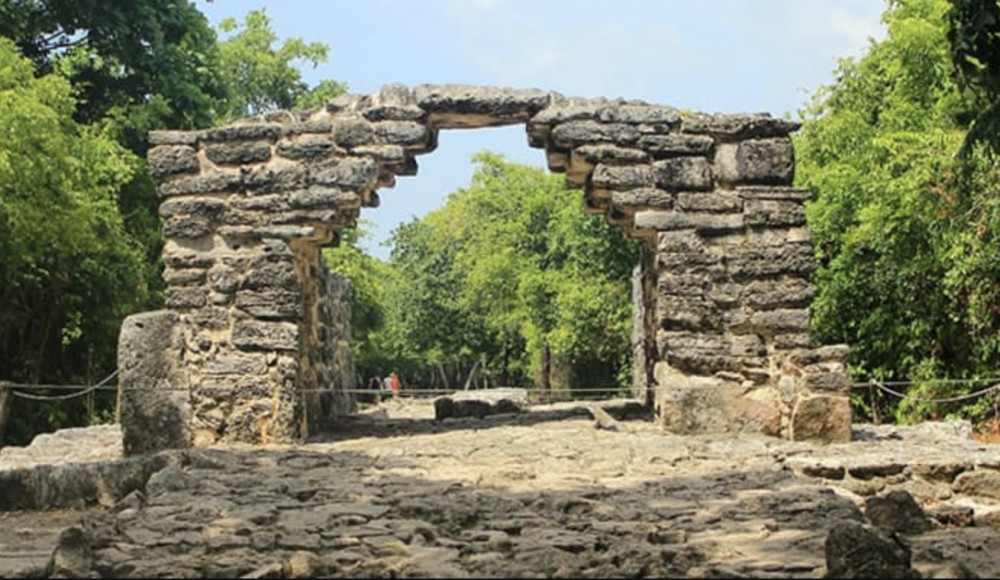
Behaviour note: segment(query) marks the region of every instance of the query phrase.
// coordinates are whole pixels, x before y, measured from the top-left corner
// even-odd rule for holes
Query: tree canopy
[[[834,82],[817,93],[797,140],[797,183],[815,192],[806,209],[820,266],[815,277],[820,291],[813,305],[815,335],[822,342],[844,342],[853,346],[852,367],[857,379],[914,380],[922,382],[898,409],[901,418],[915,419],[954,412],[960,405],[925,405],[917,400],[970,388],[971,383],[949,386],[933,379],[993,376],[1000,358],[998,335],[997,294],[996,182],[991,186],[987,177],[996,173],[980,149],[962,160],[957,156],[984,95],[961,88],[949,40],[951,7],[947,0],[908,0],[891,2],[883,17],[889,31],[886,39],[871,45],[863,58],[841,60]]]

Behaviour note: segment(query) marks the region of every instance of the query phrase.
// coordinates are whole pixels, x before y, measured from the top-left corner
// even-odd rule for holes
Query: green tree
[[[231,91],[219,118],[229,121],[276,109],[305,108],[322,104],[346,90],[346,84],[330,80],[324,81],[312,89],[302,80],[300,71],[295,65],[296,61],[316,67],[328,59],[329,48],[326,44],[315,42],[308,43],[298,38],[287,39],[276,48],[278,37],[271,27],[269,18],[263,9],[249,12],[241,25],[235,18],[228,18],[221,22],[220,31],[231,35],[220,44],[222,77]]]
[[[562,176],[546,174],[543,170],[511,163],[495,153],[480,153],[473,158],[477,166],[470,185],[451,194],[443,207],[397,230],[391,263],[404,285],[398,289],[400,336],[426,360],[435,362],[444,383],[451,388],[463,387],[475,370],[502,384],[534,384],[541,389],[613,383],[620,368],[628,368],[631,298],[629,282],[632,267],[638,260],[637,247],[599,217],[585,215],[578,192],[566,192]]]
[[[1000,0],[951,0],[952,7],[948,14],[949,28],[948,37],[951,42],[953,61],[961,80],[977,102],[967,141],[966,154],[970,151],[973,144],[978,142],[987,144],[994,154],[1000,154]]]
[[[5,139],[0,144],[0,377],[23,382],[82,382],[100,379],[113,367],[115,341],[102,338],[116,336],[121,318],[145,300],[142,251],[126,231],[116,203],[120,187],[131,179],[135,156],[95,128],[74,122],[75,102],[71,85],[56,73],[35,78],[33,63],[19,56],[12,42],[0,37],[0,126],[4,127]],[[39,419],[34,413],[57,413],[65,421],[80,421],[80,412],[62,406],[57,409],[36,407],[13,416],[11,438],[18,443],[33,433]]]
[[[807,212],[819,262],[816,280],[820,292],[813,304],[814,330],[822,342],[845,342],[852,345],[851,365],[857,379],[911,380],[919,383],[901,405],[885,400],[883,413],[895,409],[901,421],[970,413],[971,406],[924,404],[919,399],[939,398],[969,392],[970,384],[940,382],[940,378],[969,378],[991,373],[1000,359],[996,335],[998,315],[982,305],[997,296],[996,251],[987,246],[997,230],[995,188],[982,189],[988,165],[980,154],[963,161],[956,158],[980,98],[956,85],[947,17],[950,7],[947,0],[891,1],[882,17],[888,28],[887,39],[871,45],[863,58],[842,60],[833,84],[820,90],[806,115],[801,133],[797,137],[797,184],[815,192]],[[872,412],[859,399],[857,407],[862,414]]]
[[[340,244],[336,247],[325,249],[323,253],[325,261],[331,270],[348,278],[351,282],[351,303],[352,353],[360,384],[364,386],[368,377],[382,375],[391,364],[381,336],[386,324],[386,314],[387,294],[392,283],[393,271],[388,264],[372,256],[359,247],[359,242],[369,236],[369,223],[363,221],[356,229],[342,231]]]
[[[78,122],[90,124],[111,119],[121,143],[141,156],[145,153],[147,132],[153,128],[192,129],[208,126],[217,118],[216,103],[226,95],[226,86],[220,81],[217,71],[219,65],[216,36],[204,15],[188,0],[3,0],[0,4],[0,35],[14,40],[22,54],[34,62],[36,73],[42,75],[58,70],[68,78],[77,93],[78,105],[74,115]]]

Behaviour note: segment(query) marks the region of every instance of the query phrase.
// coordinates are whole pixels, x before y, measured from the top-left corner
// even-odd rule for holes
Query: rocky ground
[[[302,445],[264,448],[232,447],[160,454],[147,479],[129,488],[99,484],[72,509],[56,508],[60,494],[25,485],[66,472],[78,480],[122,466],[120,436],[114,427],[93,428],[43,438],[30,447],[0,452],[0,487],[10,506],[30,493],[37,510],[0,512],[0,576],[189,577],[821,577],[827,573],[826,542],[830,529],[846,522],[885,524],[875,505],[895,491],[906,490],[922,508],[896,530],[911,554],[913,570],[925,577],[1000,576],[1000,446],[973,440],[967,423],[930,423],[910,428],[858,425],[852,443],[822,446],[760,437],[679,437],[664,432],[647,418],[627,418],[612,404],[607,410],[618,419],[598,422],[578,403],[542,406],[518,414],[434,421],[431,402],[405,399],[372,406],[333,431]],[[62,472],[52,464],[83,461],[93,469],[67,464]]]

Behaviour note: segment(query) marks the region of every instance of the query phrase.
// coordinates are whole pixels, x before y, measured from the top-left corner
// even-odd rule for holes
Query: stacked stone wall
[[[439,131],[525,123],[529,146],[544,149],[549,169],[565,174],[568,187],[583,189],[581,209],[602,215],[644,246],[635,286],[634,387],[638,397],[655,405],[665,427],[678,432],[752,431],[800,439],[842,439],[851,437],[844,347],[813,348],[809,336],[809,304],[815,292],[808,278],[815,264],[803,205],[809,192],[793,188],[794,154],[789,134],[799,125],[765,115],[706,115],[637,101],[566,98],[554,92],[447,85],[410,87],[390,84],[374,94],[339,96],[322,109],[275,113],[204,132],[152,132],[149,161],[157,178],[166,243],[167,308],[175,314],[183,343],[178,363],[189,381],[193,445],[219,440],[282,441],[302,438],[328,416],[351,409],[350,397],[325,396],[354,387],[345,304],[336,298],[347,294],[322,265],[318,248],[337,241],[339,229],[354,226],[361,207],[377,207],[378,189],[393,186],[396,177],[416,175],[416,156],[435,150]]]

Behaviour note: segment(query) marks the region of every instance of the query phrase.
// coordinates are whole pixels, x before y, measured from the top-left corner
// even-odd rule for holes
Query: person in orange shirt
[[[394,371],[391,375],[391,382],[392,392],[394,397],[398,396],[400,389],[400,381],[398,376]]]

